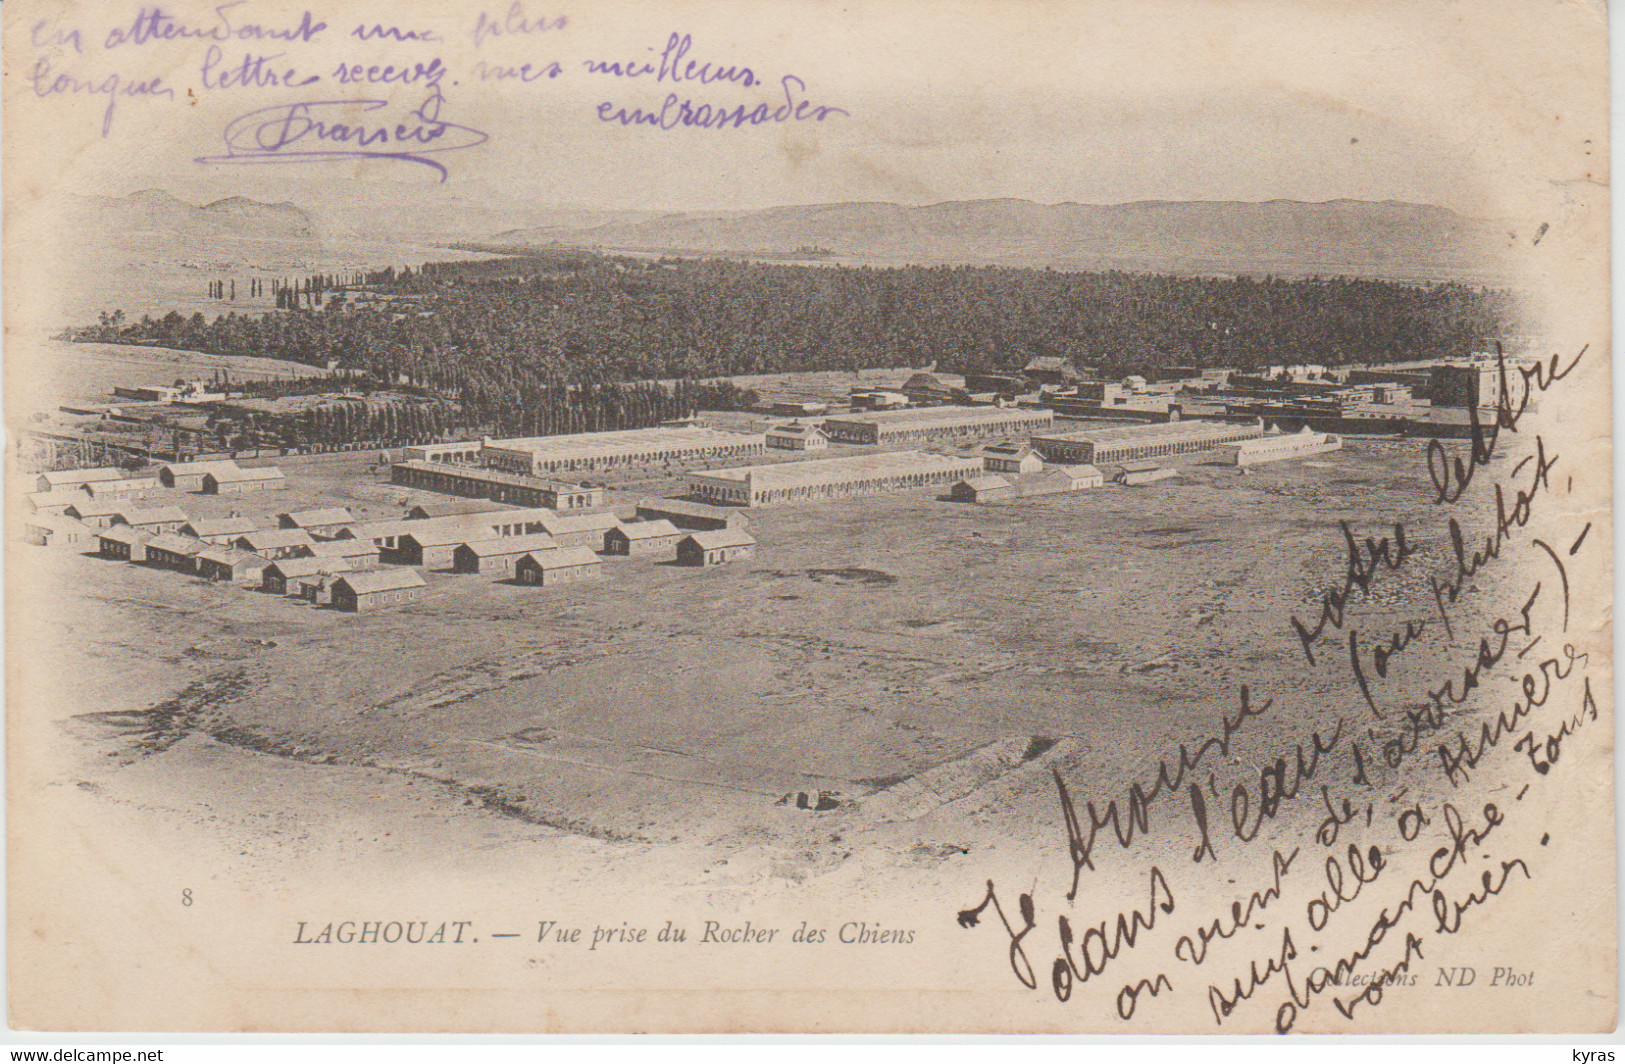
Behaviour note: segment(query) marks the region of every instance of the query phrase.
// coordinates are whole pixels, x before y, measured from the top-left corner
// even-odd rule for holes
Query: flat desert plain
[[[1241,472],[1195,456],[1172,481],[981,506],[950,503],[930,490],[752,511],[755,557],[702,571],[648,558],[605,558],[600,580],[550,589],[436,571],[421,602],[363,616],[127,563],[24,546],[11,593],[26,600],[38,653],[21,667],[72,768],[57,784],[188,828],[189,846],[221,849],[221,869],[277,878],[327,858],[412,861],[448,849],[472,859],[509,847],[585,846],[607,865],[658,855],[662,872],[697,881],[733,861],[797,882],[833,873],[855,855],[935,864],[1058,837],[1053,766],[1082,797],[1117,797],[1185,743],[1195,747],[1235,710],[1244,684],[1254,705],[1276,700],[1237,740],[1237,763],[1333,732],[1342,717],[1378,725],[1333,649],[1308,666],[1289,619],[1314,620],[1324,589],[1341,583],[1349,555],[1338,523],[1379,538],[1403,520],[1425,565],[1385,574],[1361,602],[1363,627],[1384,632],[1431,610],[1425,573],[1445,571],[1443,538],[1425,539],[1431,508],[1421,441],[1351,440],[1343,452]],[[288,490],[234,499],[158,492],[196,517],[341,504],[372,520],[439,497],[389,485],[373,452],[282,459]],[[662,484],[649,477],[609,492],[620,508]]]

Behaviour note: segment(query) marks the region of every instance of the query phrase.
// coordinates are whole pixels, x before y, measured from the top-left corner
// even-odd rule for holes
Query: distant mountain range
[[[242,236],[285,237],[307,237],[313,234],[312,218],[294,204],[286,202],[270,204],[239,196],[224,198],[202,206],[194,206],[164,190],[148,189],[123,197],[83,197],[80,202],[85,224],[95,229],[134,232],[160,232],[206,237],[212,234]]]
[[[793,259],[797,248],[828,249],[833,261],[873,263],[980,263],[1080,269],[1118,269],[1184,273],[1376,276],[1403,280],[1494,276],[1500,227],[1470,219],[1444,208],[1393,201],[1268,202],[1152,201],[1103,206],[1068,203],[1044,205],[1018,199],[952,201],[918,208],[888,203],[841,203],[741,211],[646,214],[571,212],[548,225],[496,233],[491,244],[518,247],[570,246],[653,253],[738,255]]]
[[[463,203],[460,226],[438,217],[418,240],[506,250],[566,247],[646,254],[715,255],[845,264],[988,264],[1085,270],[1113,269],[1184,274],[1311,276],[1347,275],[1418,281],[1453,279],[1493,283],[1506,277],[1506,225],[1468,218],[1441,207],[1393,201],[1147,201],[1115,205],[1039,204],[1019,199],[944,202],[927,206],[856,202],[724,211],[605,211],[496,202]],[[201,254],[246,240],[310,247],[346,234],[380,241],[413,240],[412,234],[379,231],[350,212],[307,212],[291,202],[267,203],[236,195],[196,207],[163,190],[150,189],[124,197],[80,198],[82,231],[93,240],[124,242],[122,236],[158,237]],[[504,216],[533,224],[494,232]]]

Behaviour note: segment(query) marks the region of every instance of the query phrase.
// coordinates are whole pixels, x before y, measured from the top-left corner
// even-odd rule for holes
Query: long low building
[[[223,460],[168,463],[160,467],[158,477],[162,486],[182,491],[201,492],[204,487],[204,477],[213,474],[228,474],[239,469],[235,460]]]
[[[1104,483],[1103,472],[1091,465],[1080,466],[1056,464],[1035,472],[1020,474],[1010,472],[967,478],[956,483],[948,494],[956,501],[981,503],[1020,498],[1029,498],[1071,493],[1084,489],[1101,487]]]
[[[602,564],[596,553],[587,547],[573,547],[531,552],[522,556],[514,565],[515,576],[521,583],[540,586],[548,586],[585,581],[601,575]]]
[[[302,529],[262,529],[243,534],[232,541],[232,545],[247,552],[255,553],[272,560],[299,556],[304,553],[304,549],[315,542],[314,538]]]
[[[272,594],[286,595],[297,594],[297,581],[317,575],[329,575],[353,572],[357,567],[351,560],[343,558],[292,558],[272,561],[261,570],[261,589]]]
[[[76,489],[92,483],[101,483],[118,480],[124,478],[124,471],[114,467],[96,467],[98,468],[49,471],[38,474],[36,480],[36,488],[39,493],[66,489]]]
[[[336,539],[334,540],[320,540],[303,548],[300,557],[324,558],[345,558],[357,569],[376,568],[380,562],[381,550],[369,542],[356,539]]]
[[[1054,413],[1049,410],[1014,408],[945,406],[874,412],[859,416],[831,417],[824,422],[823,431],[831,439],[846,443],[869,444],[905,442],[938,437],[1003,435],[1027,433],[1051,429]]]
[[[209,545],[201,541],[172,532],[158,532],[146,544],[146,562],[151,565],[185,572],[194,571],[194,560],[197,555],[209,549]]]
[[[315,537],[332,539],[341,529],[357,524],[356,519],[348,509],[343,507],[324,508],[286,512],[278,515],[279,527],[286,529],[293,528],[303,529]]]
[[[918,451],[905,451],[694,472],[685,475],[690,494],[710,502],[749,506],[812,501],[878,493],[949,483],[982,470],[982,458]]]
[[[1264,432],[1260,422],[1230,423],[1200,420],[1190,420],[1164,423],[1111,426],[1058,434],[1033,435],[1031,445],[1049,461],[1100,465],[1212,450],[1225,443],[1259,437]]]
[[[82,485],[82,490],[93,498],[121,499],[144,495],[159,488],[159,481],[154,477],[132,477],[126,478],[92,482]]]
[[[261,574],[272,563],[260,556],[231,547],[215,547],[202,550],[195,556],[194,565],[197,575],[209,580],[226,581],[251,581],[258,583],[262,578]]]
[[[347,574],[339,577],[330,587],[331,604],[340,611],[359,612],[416,601],[426,588],[425,580],[413,570],[392,570],[388,571]]]
[[[154,533],[167,532],[177,532],[188,520],[188,515],[178,507],[173,506],[153,507],[131,507],[127,504],[114,516],[113,523],[127,525],[138,530]]]
[[[642,521],[666,520],[681,529],[705,531],[727,528],[748,528],[748,518],[740,511],[682,499],[660,498],[644,498],[635,503],[636,516]]]
[[[399,537],[395,548],[382,552],[382,559],[390,564],[420,566],[426,569],[445,569],[453,567],[455,549],[465,544],[501,538],[488,524],[444,524],[440,522],[417,522],[418,528]]]
[[[82,553],[99,550],[99,542],[97,530],[78,520],[59,513],[32,516],[24,524],[26,541],[35,545],[66,548]]]
[[[549,535],[539,533],[532,535],[503,537],[495,539],[470,542],[459,545],[453,551],[453,569],[461,573],[495,573],[508,576],[519,559],[527,554],[560,549],[558,545]]]
[[[632,556],[649,555],[667,552],[673,549],[685,533],[664,519],[635,522],[608,529],[603,536],[603,546],[605,554]]]
[[[511,509],[504,504],[482,499],[465,498],[452,500],[436,501],[414,505],[407,511],[406,520],[427,520],[472,514],[483,514]]]
[[[484,439],[468,440],[409,446],[403,450],[405,461],[424,461],[442,463],[477,462]]]
[[[592,509],[603,505],[604,489],[535,478],[521,474],[443,462],[410,460],[392,465],[391,478],[394,485],[471,498],[484,499],[517,506],[542,507],[563,511]]]
[[[222,469],[207,473],[203,476],[201,489],[204,494],[239,494],[262,490],[280,489],[286,486],[285,475],[276,467]]]
[[[748,533],[738,529],[694,532],[679,541],[676,548],[676,560],[682,565],[703,567],[724,564],[737,558],[749,558],[754,552],[756,540]]]
[[[398,545],[400,537],[418,528],[422,522],[407,519],[366,522],[341,530],[334,539],[339,540],[352,539],[371,542],[380,551],[394,550]]]
[[[1334,434],[1313,432],[1306,425],[1300,432],[1291,434],[1275,434],[1222,445],[1221,452],[1228,462],[1244,468],[1265,463],[1306,457],[1333,452],[1342,449],[1342,440]]]
[[[480,461],[485,465],[511,473],[527,475],[656,461],[693,461],[758,457],[766,452],[765,435],[736,433],[686,424],[681,426],[485,441],[480,450]]]
[[[71,489],[59,489],[50,491],[36,491],[25,497],[30,510],[33,514],[62,514],[69,505],[90,501],[91,496],[85,490]]]
[[[146,546],[155,536],[150,533],[140,532],[125,526],[120,526],[97,533],[99,552],[106,557],[121,559],[134,562],[143,562],[146,558]]]
[[[581,547],[599,548],[603,545],[605,533],[620,526],[621,522],[613,513],[544,517],[540,522],[540,531],[552,537],[560,548]]]
[[[239,536],[248,534],[255,531],[257,526],[254,520],[242,517],[228,517],[215,519],[198,518],[190,520],[179,528],[180,533],[214,544],[229,545]]]

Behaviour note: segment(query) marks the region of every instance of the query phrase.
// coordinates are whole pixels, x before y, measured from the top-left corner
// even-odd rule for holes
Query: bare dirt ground
[[[1232,710],[1238,683],[1296,707],[1278,730],[1294,734],[1355,708],[1353,690],[1298,667],[1287,615],[1308,607],[1342,557],[1334,521],[1422,507],[1416,445],[1362,441],[1312,464],[1284,463],[1248,475],[1193,459],[1180,480],[984,507],[955,505],[923,491],[754,512],[752,528],[762,545],[754,559],[703,572],[645,559],[608,559],[601,581],[547,590],[436,572],[422,603],[362,617],[117,562],[32,549],[29,576],[53,606],[39,615],[41,646],[61,648],[45,681],[61,694],[50,710],[77,757],[77,782],[105,800],[157,804],[163,815],[200,823],[224,815],[252,840],[244,855],[256,863],[305,851],[311,803],[344,811],[354,787],[376,788],[355,839],[328,836],[322,846],[504,845],[565,834],[612,845],[697,847],[712,859],[751,838],[773,839],[785,852],[780,871],[796,879],[819,874],[867,835],[959,851],[975,840],[965,803],[934,801],[891,828],[872,810],[897,805],[874,797],[944,765],[960,766],[1005,834],[1032,835],[1021,810],[1050,786],[1028,762],[1061,756],[1108,794]],[[283,460],[291,488],[256,498],[158,493],[200,517],[338,504],[376,520],[431,496],[387,485],[364,453]],[[251,810],[224,780],[242,772],[269,781]],[[824,813],[795,809],[795,795],[825,792],[836,805]],[[1027,801],[994,803],[993,782],[1029,792]]]
[[[54,411],[57,405],[72,399],[112,400],[114,386],[151,387],[172,385],[177,379],[209,378],[218,370],[225,370],[234,379],[276,379],[320,374],[321,369],[291,361],[241,356],[219,356],[144,345],[84,344],[46,339],[31,342],[24,338],[7,338],[11,353],[7,365],[7,405],[15,418]]]
[[[936,1030],[959,1029],[963,1017],[918,1018],[916,994],[1013,988],[1003,933],[991,912],[976,929],[955,918],[996,881],[1008,907],[1018,891],[1035,890],[1049,941],[1071,871],[1058,779],[1083,809],[1153,782],[1161,765],[1218,734],[1244,683],[1260,713],[1202,767],[1216,822],[1232,816],[1227,789],[1322,734],[1346,741],[1323,774],[1245,847],[1216,825],[1219,861],[1193,862],[1192,818],[1181,793],[1152,808],[1130,854],[1103,834],[1073,915],[1108,920],[1145,897],[1147,865],[1158,861],[1182,906],[1167,940],[1264,885],[1270,858],[1307,848],[1323,813],[1319,785],[1347,788],[1347,740],[1357,734],[1373,751],[1400,726],[1367,710],[1333,646],[1309,668],[1290,628],[1347,569],[1340,520],[1364,538],[1405,520],[1424,564],[1385,574],[1358,603],[1362,632],[1395,630],[1430,609],[1425,579],[1445,557],[1418,442],[1354,440],[1342,452],[1240,472],[1193,455],[1175,480],[978,507],[946,502],[927,490],[751,512],[756,556],[703,572],[643,558],[606,560],[599,581],[546,589],[434,571],[422,602],[360,616],[127,564],[20,545],[11,551],[12,688],[43,693],[13,704],[12,739],[43,755],[8,766],[15,822],[62,828],[13,836],[12,866],[39,870],[62,858],[98,873],[73,887],[74,909],[42,925],[31,963],[80,974],[141,951],[153,928],[171,928],[198,990],[178,1012],[161,988],[121,996],[120,1023],[139,1028],[161,1015],[233,1030],[247,1020],[206,1010],[217,984],[252,992],[257,1022],[347,1030],[432,1027],[709,1029],[720,1020],[658,995],[632,1018],[591,1009],[678,970],[754,1003],[742,1029],[821,1029],[819,988],[846,987],[876,1030],[910,1016]],[[716,944],[561,955],[536,936],[555,917],[584,926],[738,925],[906,928],[924,950],[788,944],[718,956]],[[375,454],[286,458],[287,490],[233,499],[163,492],[150,498],[204,516],[343,504],[372,519],[435,496],[390,486]],[[304,953],[299,921],[433,918],[516,936],[461,954]],[[375,999],[403,1011],[301,1012],[309,987],[400,989],[467,987],[466,1014],[413,1013],[408,998]],[[1466,662],[1492,601],[1454,608],[1461,641],[1429,628],[1417,673],[1400,654],[1389,689],[1436,677],[1441,651]],[[1449,790],[1419,756],[1395,774],[1371,764],[1371,810],[1380,825],[1409,803]],[[1118,982],[1092,989],[1095,1012],[1043,1011],[1048,986],[1015,1005],[1031,1030],[1098,1029],[1109,1020]],[[644,469],[606,475],[613,505],[677,486],[676,470]],[[1148,1027],[1188,1032],[1206,1016],[1165,1010]],[[1226,961],[1242,972],[1263,938],[1236,939]],[[1313,867],[1292,878],[1298,906],[1321,884]],[[1477,786],[1505,804],[1517,800],[1493,775]]]

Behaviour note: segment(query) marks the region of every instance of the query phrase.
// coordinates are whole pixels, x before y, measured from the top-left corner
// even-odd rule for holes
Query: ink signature
[[[335,100],[288,103],[257,109],[233,119],[222,131],[227,153],[196,158],[198,164],[292,164],[363,158],[389,159],[420,164],[437,171],[443,183],[449,175],[446,166],[432,156],[475,147],[489,139],[487,134],[471,127],[443,120],[440,115],[445,98],[436,87],[419,107],[412,110],[400,121],[389,121],[380,115],[368,120],[367,114],[389,106],[385,100]]]

